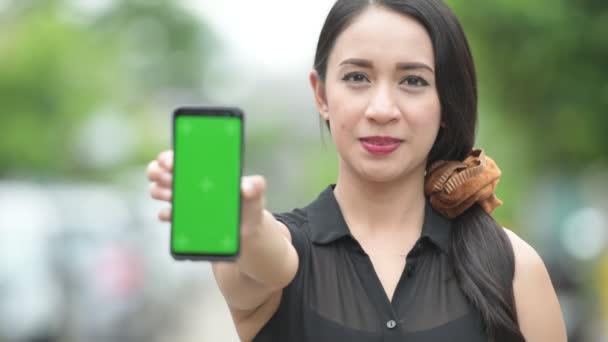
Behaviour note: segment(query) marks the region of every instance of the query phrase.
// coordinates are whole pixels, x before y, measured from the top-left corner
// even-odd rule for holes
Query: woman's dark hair
[[[371,6],[379,6],[414,18],[425,27],[431,37],[435,58],[436,82],[441,108],[441,119],[444,125],[440,130],[428,157],[427,166],[438,160],[462,160],[473,149],[477,119],[477,91],[475,70],[468,42],[458,20],[450,9],[440,0],[338,0],[331,9],[320,34],[314,62],[314,67],[321,81],[325,81],[328,59],[337,38],[358,16]],[[477,204],[453,220],[450,256],[456,277],[462,290],[480,314],[489,340],[498,342],[505,341],[526,341],[519,328],[512,284],[514,275],[514,254],[508,237],[500,225]]]

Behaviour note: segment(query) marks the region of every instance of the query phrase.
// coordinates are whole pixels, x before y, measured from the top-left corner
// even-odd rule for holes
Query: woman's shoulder
[[[502,228],[508,236],[514,252],[516,269],[516,276],[518,271],[522,271],[521,273],[531,272],[536,273],[546,270],[543,260],[536,250],[527,242],[517,234],[511,230],[505,227]]]
[[[308,221],[307,213],[306,208],[295,208],[289,211],[279,212],[272,212],[272,215],[278,220],[285,224],[289,223],[294,226],[299,227]]]
[[[504,226],[503,229],[509,238],[513,250],[515,265],[515,272],[513,280],[514,289],[516,296],[524,294],[533,290],[538,287],[549,287],[553,292],[553,289],[549,275],[543,259],[535,249],[527,242],[517,234]]]
[[[515,272],[513,282],[513,288],[518,318],[521,330],[528,341],[566,341],[566,333],[561,311],[555,290],[544,262],[540,255],[531,245],[510,229],[503,227],[512,245],[515,261]]]

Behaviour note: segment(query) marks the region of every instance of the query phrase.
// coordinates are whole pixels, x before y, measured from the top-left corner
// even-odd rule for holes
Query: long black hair
[[[425,27],[431,38],[434,51],[437,87],[441,108],[441,120],[443,124],[428,157],[427,166],[438,160],[463,160],[474,146],[477,121],[477,85],[473,60],[467,40],[458,20],[449,7],[440,0],[338,0],[331,9],[320,34],[314,61],[314,67],[321,81],[325,81],[328,59],[337,38],[358,16],[371,6],[379,6],[413,18]],[[507,341],[525,341],[519,327],[513,292],[514,254],[508,237],[500,225],[477,204],[453,220],[450,256],[456,277],[462,290],[481,316],[489,340],[498,342]]]

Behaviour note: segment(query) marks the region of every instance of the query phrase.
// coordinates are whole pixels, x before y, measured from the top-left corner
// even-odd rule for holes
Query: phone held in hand
[[[241,109],[228,107],[180,107],[173,112],[173,142],[174,156],[172,214],[170,248],[172,257],[177,260],[206,260],[210,261],[233,260],[238,256],[240,244],[239,234],[241,202],[240,189],[244,133],[244,117]]]

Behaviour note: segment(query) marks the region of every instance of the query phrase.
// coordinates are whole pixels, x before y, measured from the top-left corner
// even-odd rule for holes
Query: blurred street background
[[[308,81],[318,34],[332,1],[238,0],[0,0],[0,342],[85,341],[137,342],[142,341],[238,341],[231,319],[207,263],[173,262],[169,254],[169,225],[158,222],[156,213],[166,205],[149,198],[145,167],[160,151],[170,148],[172,109],[183,104],[239,105],[246,114],[245,174],[263,174],[268,180],[267,208],[277,213],[306,205],[330,183],[335,182],[337,162],[329,133],[321,131]],[[559,295],[571,342],[608,342],[608,38],[608,2],[603,0],[547,0],[525,1],[450,0],[470,40],[480,80],[480,122],[477,144],[496,160],[504,173],[496,193],[506,203],[494,213],[498,221],[527,240],[543,257]]]

